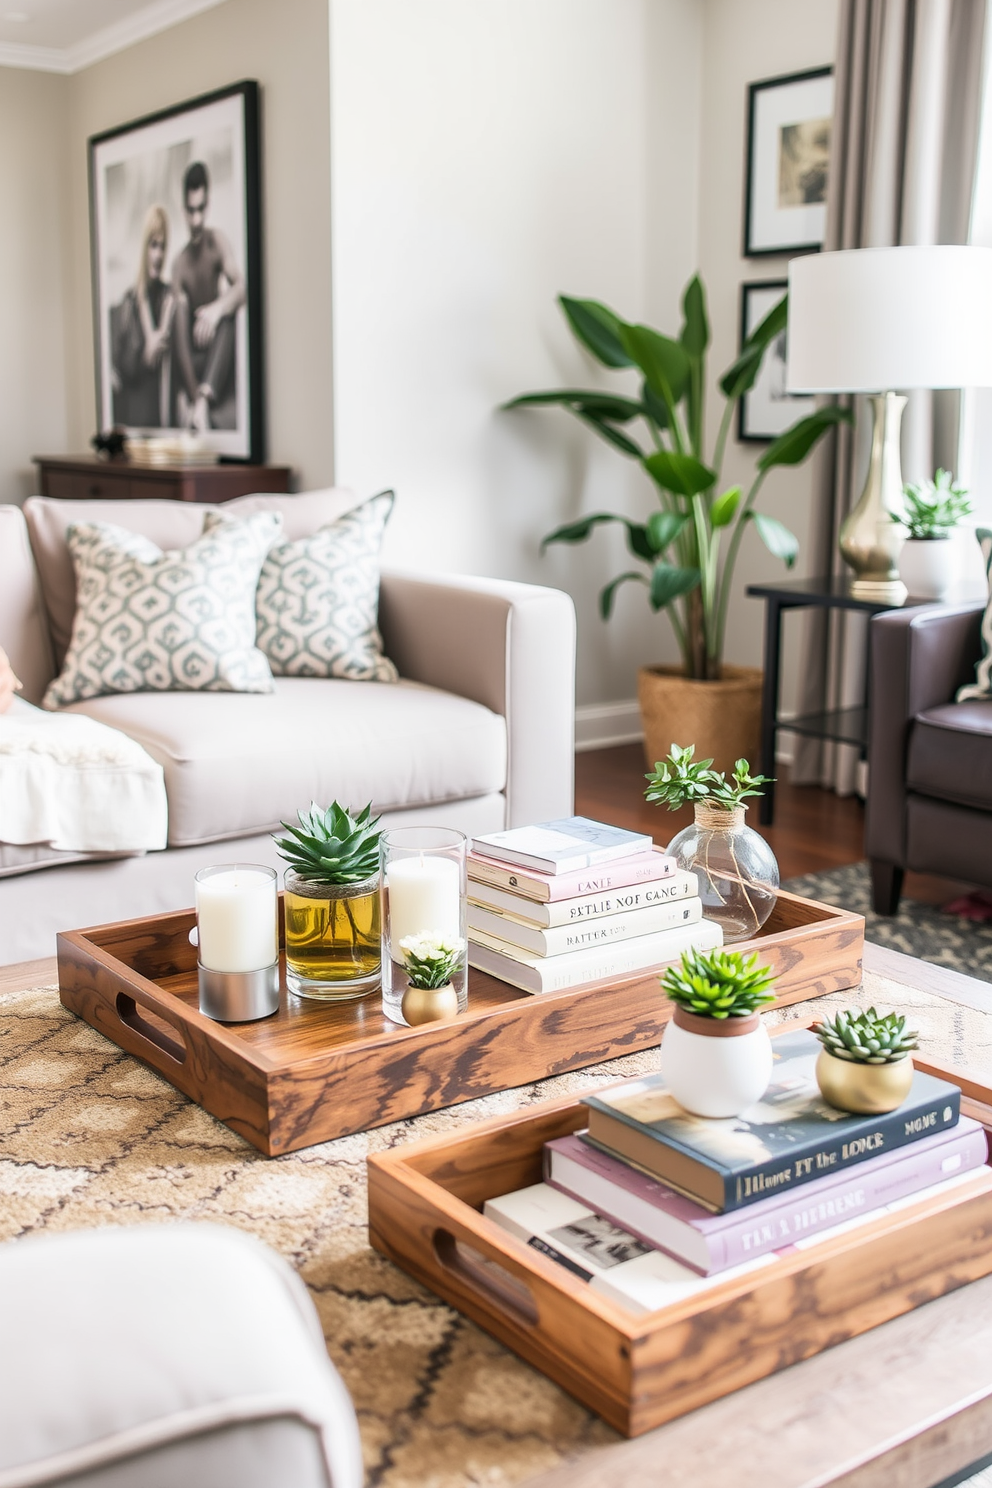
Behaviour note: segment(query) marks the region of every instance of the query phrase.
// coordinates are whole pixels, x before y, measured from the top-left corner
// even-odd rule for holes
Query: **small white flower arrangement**
[[[428,932],[406,937],[400,940],[399,947],[403,957],[403,962],[411,987],[426,990],[436,989],[447,985],[461,958],[465,947],[465,941],[459,937],[446,935],[440,932]]]

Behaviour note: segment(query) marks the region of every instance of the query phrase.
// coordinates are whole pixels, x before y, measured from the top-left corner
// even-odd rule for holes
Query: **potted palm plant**
[[[640,669],[639,694],[648,764],[668,753],[672,721],[724,770],[739,756],[757,752],[761,676],[756,670],[730,667],[722,659],[735,564],[746,532],[752,527],[771,552],[792,567],[799,541],[782,522],[757,510],[756,501],[770,469],[800,464],[832,424],[850,420],[849,412],[830,405],[797,422],[763,451],[748,489],[722,483],[721,470],[736,406],[755,383],[768,347],[787,327],[787,296],[782,299],[748,337],[739,356],[718,381],[725,404],[713,443],[707,448],[704,413],[707,384],[706,356],[710,335],[703,284],[695,275],[683,293],[681,327],[677,340],[644,325],[627,323],[601,302],[559,296],[559,303],[576,338],[602,365],[613,370],[634,370],[641,382],[638,396],[572,389],[523,394],[504,405],[511,409],[557,405],[572,413],[621,453],[639,463],[652,483],[658,507],[640,523],[616,513],[598,512],[556,528],[541,544],[583,542],[602,523],[623,524],[630,553],[641,566],[621,573],[604,587],[599,597],[602,618],[610,617],[618,588],[629,581],[644,584],[652,609],[667,612],[681,653],[681,668],[653,667]]]
[[[911,596],[922,598],[941,598],[947,593],[953,578],[953,554],[950,536],[952,529],[973,510],[966,489],[954,482],[952,473],[939,468],[933,480],[904,486],[904,512],[893,514],[892,520],[906,527],[907,537],[900,552],[899,563],[900,576]]]

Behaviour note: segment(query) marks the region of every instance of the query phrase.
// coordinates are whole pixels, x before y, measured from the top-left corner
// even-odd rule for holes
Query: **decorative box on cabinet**
[[[34,457],[40,473],[40,495],[61,499],[168,499],[215,504],[257,492],[284,493],[290,490],[291,468],[279,466],[240,464],[224,464],[148,467],[130,463],[125,459],[103,459],[86,455],[69,458]]]

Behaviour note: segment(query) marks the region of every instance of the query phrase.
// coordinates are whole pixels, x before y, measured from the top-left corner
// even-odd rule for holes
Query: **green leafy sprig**
[[[827,1017],[812,1026],[812,1030],[820,1040],[825,1050],[835,1057],[845,1061],[876,1065],[894,1063],[902,1060],[918,1047],[918,1034],[916,1030],[906,1028],[906,1017],[892,1012],[880,1017],[873,1006],[865,1011],[841,1011],[833,1019]]]
[[[731,1017],[745,1017],[776,1000],[770,990],[773,979],[769,966],[757,966],[757,952],[746,959],[742,952],[717,949],[709,951],[689,950],[682,953],[681,962],[667,968],[660,983],[668,998],[686,1011],[699,1016],[721,1020]]]
[[[909,484],[904,487],[905,513],[892,513],[892,520],[906,527],[910,538],[920,540],[945,538],[950,530],[973,511],[967,489],[955,483],[951,472],[938,468],[934,480],[921,483]]]
[[[694,761],[694,745],[682,747],[673,744],[666,760],[657,762],[654,771],[646,776],[649,784],[645,791],[645,798],[649,803],[666,805],[670,811],[705,800],[729,811],[742,804],[745,798],[763,795],[762,787],[771,782],[769,777],[751,775],[748,760],[737,759],[732,777],[728,782],[725,773],[712,770],[713,759]]]
[[[415,988],[429,990],[446,986],[458,966],[464,949],[464,942],[461,938],[430,933],[407,936],[398,943],[410,985]]]
[[[282,857],[302,877],[312,882],[335,886],[361,882],[376,874],[379,866],[379,844],[382,833],[378,828],[379,817],[371,817],[371,802],[354,817],[336,801],[324,811],[313,801],[308,812],[298,811],[299,827],[282,822],[290,837],[273,839]]]

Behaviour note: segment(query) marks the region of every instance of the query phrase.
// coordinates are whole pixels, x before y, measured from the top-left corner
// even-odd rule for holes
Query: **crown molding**
[[[66,48],[46,47],[0,42],[0,66],[64,74],[72,74],[220,4],[226,0],[155,0],[136,12]]]

